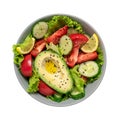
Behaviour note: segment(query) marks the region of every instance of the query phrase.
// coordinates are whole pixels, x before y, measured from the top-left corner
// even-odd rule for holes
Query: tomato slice
[[[33,50],[32,49],[31,54],[34,58],[35,57],[45,48],[46,44],[45,40],[39,40],[39,41],[35,43]]]
[[[76,63],[78,58],[79,51],[79,47],[74,47],[76,48],[73,48],[70,54],[66,59],[67,64],[69,67],[73,67]]]
[[[77,62],[79,51],[80,47],[88,41],[88,39],[85,35],[81,34],[77,34],[79,33],[75,34],[71,34],[70,37],[73,43],[73,48],[70,54],[67,58],[67,64],[69,67],[73,67]]]
[[[63,35],[67,34],[68,26],[65,25],[65,26],[61,28],[54,33],[50,36],[48,37],[46,41],[49,43],[52,42],[54,44],[58,44],[59,40]]]
[[[55,94],[57,92],[51,88],[45,83],[44,83],[41,79],[38,87],[39,89],[39,93],[40,93],[45,96],[49,96]]]
[[[24,60],[22,61],[20,69],[22,74],[26,77],[28,77],[32,76],[32,58],[31,54],[26,55],[24,56]]]
[[[70,34],[70,36],[69,36],[73,42],[73,46],[76,47],[80,46],[78,47],[80,47],[88,41],[88,38],[83,34],[75,33],[77,34]]]
[[[97,52],[92,52],[94,53],[80,53],[78,56],[77,64],[78,63],[80,63],[85,62],[90,60],[94,60],[98,58],[98,56]]]

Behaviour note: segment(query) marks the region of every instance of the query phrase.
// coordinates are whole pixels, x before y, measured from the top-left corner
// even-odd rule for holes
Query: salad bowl
[[[92,83],[88,84],[85,88],[85,96],[83,98],[76,100],[70,98],[60,102],[56,102],[51,100],[40,94],[38,92],[34,93],[28,93],[28,95],[29,95],[36,100],[44,104],[57,107],[61,107],[70,106],[81,102],[88,98],[88,97],[94,93],[100,84],[103,79],[105,73],[106,65],[106,53],[103,41],[100,36],[94,28],[85,21],[80,18],[76,17],[76,16],[61,14],[57,14],[58,15],[62,15],[67,16],[81,24],[85,32],[86,33],[90,35],[91,36],[95,33],[96,33],[99,39],[99,45],[102,50],[103,54],[104,62],[101,69],[101,73],[98,79],[96,80]],[[30,32],[32,31],[33,27],[34,24],[40,21],[46,21],[50,20],[53,16],[56,16],[56,14],[55,14],[46,16],[43,17],[38,19],[33,22],[27,27],[26,28],[23,32],[19,38],[17,42],[17,44],[23,42],[23,41]],[[27,90],[28,86],[28,79],[22,75],[18,68],[18,66],[14,64],[14,67],[17,78],[19,82],[25,91]]]

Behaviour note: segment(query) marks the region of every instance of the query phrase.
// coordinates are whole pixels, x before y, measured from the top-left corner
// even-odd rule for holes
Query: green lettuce
[[[29,82],[27,90],[28,93],[34,93],[38,91],[38,87],[40,79],[39,78],[39,77],[34,69],[33,70],[33,75],[29,78]]]
[[[79,32],[80,33],[84,33],[83,29],[81,25],[81,24],[76,21],[72,20],[70,17],[66,16],[62,15],[64,16],[57,15],[55,16],[53,16],[52,19],[47,22],[48,24],[48,31],[45,35],[45,38],[49,36],[59,29],[60,28],[66,25],[71,28],[73,28]]]
[[[76,100],[81,98],[85,96],[85,87],[86,83],[81,77],[81,75],[78,70],[79,66],[80,65],[77,65],[71,69],[70,70],[72,77],[74,81],[74,85],[73,89],[70,94],[70,95],[73,99],[77,99]]]
[[[76,86],[77,88],[77,89],[81,91],[81,89],[82,91],[86,83],[85,82],[81,77],[81,75],[78,70],[79,69],[79,65],[76,65],[76,66],[70,69],[70,72],[74,81],[75,88]]]
[[[23,62],[24,56],[23,55],[18,52],[17,52],[16,48],[21,45],[19,44],[15,44],[17,45],[13,45],[14,58],[14,63],[19,67],[20,67],[22,60]]]
[[[102,49],[99,47],[97,48],[98,58],[96,61],[98,64],[102,66],[104,62],[104,58]]]
[[[47,50],[51,49],[52,50],[56,52],[61,55],[60,49],[58,45],[54,45],[51,41],[51,43],[47,44],[46,45]]]

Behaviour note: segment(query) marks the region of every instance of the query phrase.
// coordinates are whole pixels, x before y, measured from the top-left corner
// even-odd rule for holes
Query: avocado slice
[[[68,66],[67,67],[65,60],[64,62],[64,58],[55,52],[51,50],[45,50],[38,54],[38,55],[35,60],[35,67],[36,71],[42,80],[49,86],[58,92],[64,94],[71,91],[73,86],[73,82]]]

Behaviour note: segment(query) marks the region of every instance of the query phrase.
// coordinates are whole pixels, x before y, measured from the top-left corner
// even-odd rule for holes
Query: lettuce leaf
[[[33,68],[33,75],[29,78],[29,82],[27,90],[28,93],[34,93],[38,91],[38,87],[39,83],[40,80],[38,75],[37,74]]]
[[[81,98],[85,96],[85,87],[86,83],[81,77],[81,75],[78,70],[79,66],[80,65],[77,65],[71,69],[70,70],[72,76],[74,81],[74,85],[73,89],[70,94],[70,95],[73,99],[77,99],[76,100]]]
[[[53,16],[51,20],[47,22],[48,24],[48,31],[45,35],[45,38],[49,36],[59,29],[60,28],[66,25],[71,28],[73,28],[79,32],[80,33],[84,33],[83,29],[81,25],[81,24],[76,21],[72,20],[70,17],[66,16],[62,15],[64,16],[55,15],[57,16]]]
[[[104,62],[104,58],[102,49],[99,47],[97,48],[98,58],[96,61],[98,64],[102,66]]]
[[[61,55],[60,49],[58,45],[54,45],[52,42],[48,44],[46,44],[47,51],[48,50],[50,49],[56,52],[60,55]]]
[[[24,56],[23,55],[18,52],[17,52],[16,48],[21,45],[19,44],[15,44],[17,45],[13,45],[14,58],[14,63],[19,67],[20,67],[22,60],[23,62]]]
[[[86,83],[85,82],[81,77],[81,75],[78,70],[79,66],[80,65],[76,65],[76,66],[70,69],[71,74],[74,81],[74,84],[77,89],[81,91],[82,89],[82,92]]]

